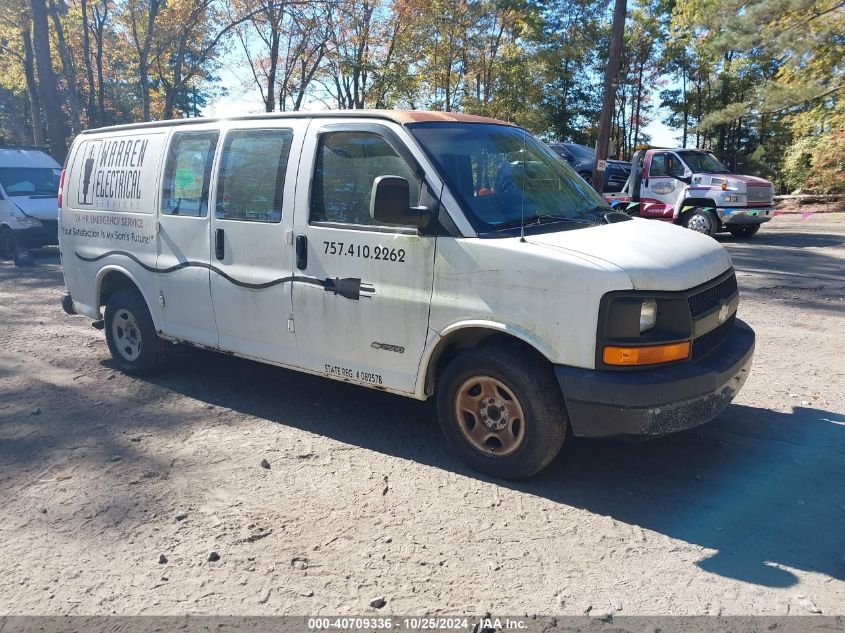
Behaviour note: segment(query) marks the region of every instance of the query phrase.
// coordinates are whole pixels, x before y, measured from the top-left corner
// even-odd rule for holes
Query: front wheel
[[[136,290],[121,290],[110,296],[106,304],[104,322],[104,327],[107,344],[113,358],[124,372],[133,375],[148,375],[154,373],[164,361],[171,345],[158,337],[147,306],[142,296]]]
[[[731,235],[737,238],[749,238],[753,236],[758,232],[760,225],[758,224],[751,225],[742,225],[733,227],[729,227],[729,231]]]
[[[4,259],[11,260],[15,258],[17,247],[17,239],[13,230],[5,226],[0,229],[0,259]]]
[[[438,384],[437,405],[439,423],[450,445],[470,467],[485,474],[504,479],[518,479],[531,476],[549,464],[558,453],[566,436],[567,418],[563,398],[551,368],[542,360],[518,348],[481,347],[463,352],[448,365]]]
[[[687,214],[684,218],[683,223],[685,227],[691,230],[714,237],[718,228],[718,221],[714,214],[708,211],[701,209],[694,209]]]

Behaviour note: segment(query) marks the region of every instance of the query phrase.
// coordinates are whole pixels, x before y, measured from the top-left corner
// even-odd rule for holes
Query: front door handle
[[[222,228],[218,228],[215,232],[215,255],[217,260],[223,260],[225,256],[224,241],[224,232]]]
[[[295,246],[296,258],[296,267],[300,270],[305,270],[307,267],[307,238],[303,233],[296,236]]]

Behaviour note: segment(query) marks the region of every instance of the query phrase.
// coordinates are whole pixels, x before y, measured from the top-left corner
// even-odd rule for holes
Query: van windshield
[[[0,182],[6,194],[11,197],[20,196],[42,196],[57,197],[59,180],[60,170],[51,168],[33,168],[1,167],[0,172]]]
[[[523,223],[527,228],[546,224],[556,230],[600,223],[609,209],[601,197],[549,148],[522,129],[505,125],[489,124],[439,122],[415,124],[408,126],[458,200],[478,234],[518,230]]]

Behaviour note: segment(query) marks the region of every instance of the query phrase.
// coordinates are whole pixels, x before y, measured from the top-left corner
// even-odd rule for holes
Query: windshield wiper
[[[587,225],[595,225],[599,223],[591,220],[546,214],[537,214],[523,220],[517,219],[500,224],[488,232],[495,232],[517,228],[523,226],[526,228],[559,223],[563,223]]]

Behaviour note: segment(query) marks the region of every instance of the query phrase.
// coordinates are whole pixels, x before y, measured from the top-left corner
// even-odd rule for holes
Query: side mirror
[[[382,224],[406,226],[410,225],[419,228],[428,224],[429,218],[428,209],[421,207],[411,207],[410,200],[410,187],[407,179],[397,176],[386,175],[375,178],[372,187],[370,203],[370,214],[373,219]]]
[[[689,184],[691,183],[691,177],[680,176],[674,173],[674,158],[671,154],[666,156],[666,161],[667,175],[679,181]]]

